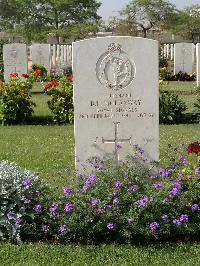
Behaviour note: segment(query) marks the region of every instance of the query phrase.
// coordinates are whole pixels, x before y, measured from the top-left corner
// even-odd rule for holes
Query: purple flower
[[[188,160],[186,159],[184,159],[183,162],[184,165],[188,164]]]
[[[191,211],[194,212],[198,211],[200,208],[198,204],[193,204],[191,207]]]
[[[50,208],[49,211],[50,209],[51,214],[55,213],[58,207],[58,203],[53,203]]]
[[[22,223],[22,219],[21,218],[17,218],[15,221],[15,225],[21,225]]]
[[[174,223],[172,224],[179,225],[177,226],[181,225],[181,221],[177,219],[174,219],[172,222]]]
[[[122,186],[122,182],[118,181],[115,181],[113,184],[114,187],[118,189]]]
[[[132,192],[136,192],[138,190],[138,186],[136,185],[134,185],[130,187],[130,191]]]
[[[92,175],[93,176],[91,176],[88,178],[87,178],[83,187],[84,192],[85,191],[95,182],[96,182],[97,177]]]
[[[188,177],[188,180],[192,180],[193,178],[193,176],[192,175],[188,175],[187,179]]]
[[[98,209],[97,210],[97,214],[103,214],[104,212],[104,210],[100,208]]]
[[[42,207],[40,204],[36,204],[33,209],[34,211],[38,213],[41,212],[42,208]]]
[[[121,149],[123,147],[119,144],[116,145],[117,149]]]
[[[144,148],[140,147],[139,146],[139,151],[140,153],[144,153]]]
[[[160,182],[155,182],[153,185],[154,188],[161,188],[162,187],[162,183]]]
[[[43,225],[42,227],[42,231],[46,232],[45,233],[49,231],[49,225]]]
[[[95,198],[92,198],[91,201],[90,201],[92,206],[98,206],[99,202],[99,200]]]
[[[136,201],[136,205],[139,207],[146,206],[148,202],[148,198],[146,197],[143,198]]]
[[[164,220],[162,221],[166,223],[169,222],[169,216],[168,215],[164,215],[162,217],[161,215],[161,219]]]
[[[72,212],[74,208],[74,207],[73,203],[70,202],[66,204],[64,208],[65,211],[68,212]]]
[[[196,167],[195,169],[195,173],[196,175],[200,175],[200,167]]]
[[[152,222],[150,225],[150,229],[153,231],[157,230],[159,227],[159,223],[155,222]]]
[[[107,228],[107,229],[111,230],[115,228],[116,226],[117,225],[111,222],[109,222],[109,224],[108,222],[106,226]]]
[[[65,225],[61,225],[58,229],[59,232],[61,233],[65,233],[67,229],[67,226]]]
[[[157,175],[153,175],[148,178],[153,179],[155,179],[159,177]]]
[[[179,155],[179,159],[182,160],[186,159],[185,158],[183,155]]]
[[[14,211],[9,211],[7,214],[7,218],[10,219],[14,218],[16,214],[15,213]]]
[[[113,209],[112,208],[112,206],[108,204],[105,204],[104,207],[104,209],[109,210]]]
[[[119,198],[114,198],[113,200],[113,204],[117,204],[116,205],[120,203],[120,202]]]
[[[28,179],[24,179],[22,182],[22,185],[25,187],[29,187],[30,186],[32,182],[31,179],[27,178]]]
[[[72,189],[69,187],[64,187],[63,192],[64,196],[66,196],[67,197],[71,192],[72,194]]]
[[[181,221],[179,222],[188,222],[188,215],[187,214],[183,214],[181,215],[179,220]]]
[[[177,164],[177,162],[175,160],[173,163],[172,161],[172,165],[174,168]]]
[[[130,217],[128,219],[127,218],[128,224],[132,224],[134,222],[134,218]]]
[[[176,180],[173,184],[172,189],[173,190],[169,191],[169,197],[174,197],[175,196],[180,192],[181,188],[181,184],[182,184],[180,180]]]
[[[169,201],[169,199],[167,198],[165,198],[161,201],[164,203],[168,203]]]

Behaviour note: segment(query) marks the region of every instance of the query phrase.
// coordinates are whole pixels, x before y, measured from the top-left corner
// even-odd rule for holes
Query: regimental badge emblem
[[[105,53],[101,55],[97,62],[96,67],[96,73],[98,81],[104,86],[105,86],[113,90],[117,90],[125,88],[132,82],[135,76],[136,70],[134,62],[133,62],[129,59],[127,54],[123,51],[121,45],[116,43],[112,43],[108,46],[108,49]]]

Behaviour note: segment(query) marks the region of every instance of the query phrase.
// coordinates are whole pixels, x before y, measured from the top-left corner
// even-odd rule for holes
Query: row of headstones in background
[[[164,44],[161,49],[161,53],[162,57],[168,60],[174,60],[174,74],[176,74],[181,71],[181,72],[185,72],[189,74],[192,74],[193,72],[193,67],[195,63],[196,54],[195,56],[196,49],[195,45],[192,43],[177,43],[175,44]]]
[[[60,45],[40,44],[32,44],[30,48],[30,56],[32,60],[33,63],[36,63],[44,65],[50,72],[51,67],[55,67],[58,65],[62,64],[71,65],[72,63],[72,46],[70,45]]]
[[[30,48],[30,56],[33,64],[40,64],[46,67],[48,71],[57,66],[61,64],[67,65],[71,65],[72,61],[72,49],[71,45],[61,45],[39,44],[33,44]],[[4,78],[7,82],[10,73],[16,72],[20,74],[27,73],[28,67],[27,47],[26,44],[14,43],[4,45],[3,50],[4,72]]]

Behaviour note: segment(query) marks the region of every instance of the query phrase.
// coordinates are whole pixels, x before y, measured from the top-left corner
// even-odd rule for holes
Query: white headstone
[[[172,43],[170,46],[170,59],[173,60],[174,58],[174,45]]]
[[[34,64],[38,64],[42,65],[47,68],[48,71],[50,71],[51,67],[51,48],[50,44],[32,44],[32,63]]]
[[[5,82],[7,82],[9,78],[11,73],[15,72],[19,74],[19,75],[28,73],[27,72],[28,63],[27,54],[27,48],[26,44],[14,43],[10,44],[5,44],[3,47],[3,52],[4,72],[4,76]]]
[[[75,129],[75,148],[77,164],[77,169],[89,158],[96,156],[102,157],[106,154],[114,153],[117,161],[124,158],[133,151],[133,145],[138,144],[144,148],[148,156],[149,160],[158,160],[159,156],[159,103],[158,80],[158,43],[157,41],[140,38],[126,37],[105,37],[101,38],[91,39],[73,43],[73,64],[74,86]],[[118,144],[122,146],[119,150]]]
[[[197,86],[200,86],[200,44],[199,42],[196,46],[196,64],[197,72],[196,70],[197,82]]]
[[[193,59],[194,47],[192,43],[176,43],[174,47],[174,74],[176,74],[181,71],[181,72],[191,74],[193,73]]]

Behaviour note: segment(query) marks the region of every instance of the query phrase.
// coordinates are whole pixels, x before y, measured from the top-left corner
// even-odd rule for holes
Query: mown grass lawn
[[[173,265],[182,266],[200,265],[200,243],[189,243],[163,244],[143,246],[140,247],[125,245],[79,246],[68,245],[36,244],[23,244],[18,246],[2,243],[0,246],[0,266],[33,266],[48,265],[52,266],[75,265],[79,266],[86,265],[109,265],[118,266],[129,265],[152,266],[156,265],[165,266],[169,266]],[[74,147],[73,126],[68,125],[63,126],[49,125],[47,121],[45,125],[31,125],[0,127],[0,160],[7,160],[15,162],[19,165],[39,173],[41,177],[48,181],[54,189],[56,194],[60,194],[64,185],[68,184],[73,182],[74,162]],[[160,152],[161,164],[165,164],[168,160],[173,149],[183,143],[188,144],[194,141],[200,140],[200,123],[193,125],[160,125]],[[36,120],[38,118],[51,116],[46,103],[48,97],[43,94],[34,94],[33,99],[37,104],[35,115]],[[172,144],[172,148],[168,149],[168,144]]]
[[[177,244],[155,245],[139,247],[134,247],[126,245],[122,246],[112,245],[92,246],[52,245],[47,245],[41,244],[14,246],[6,244],[8,245],[0,245],[0,258],[1,266],[38,266],[42,265],[55,266],[94,266],[102,265],[115,266],[125,266],[127,265],[144,266],[200,266],[200,244]]]

